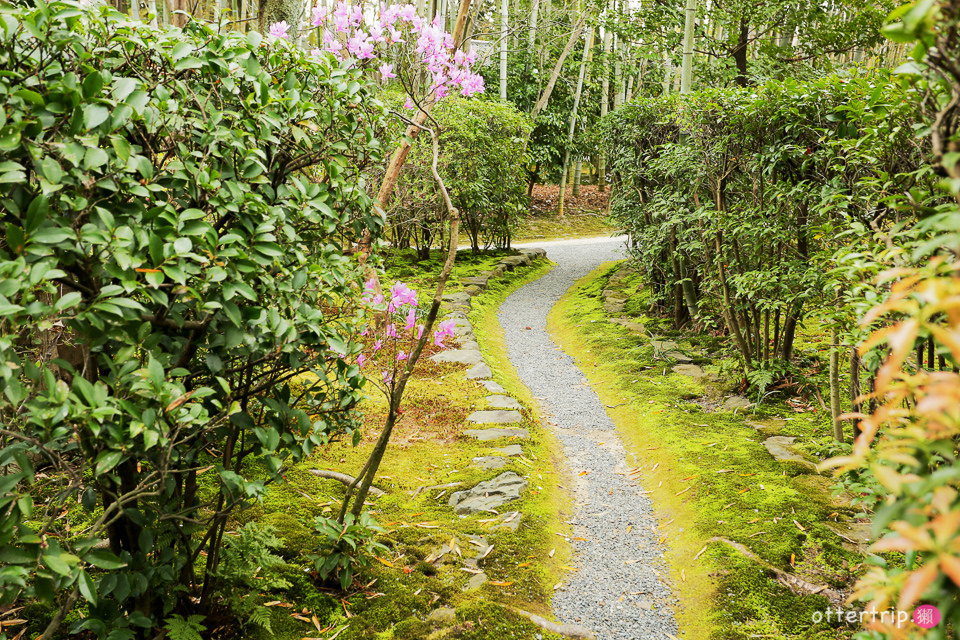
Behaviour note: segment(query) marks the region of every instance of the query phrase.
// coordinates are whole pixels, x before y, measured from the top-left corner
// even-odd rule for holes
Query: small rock
[[[455,363],[467,365],[476,365],[483,362],[483,355],[478,351],[466,349],[444,350],[430,357],[430,360],[434,362],[451,363]]]
[[[477,424],[500,424],[513,423],[522,421],[522,416],[519,411],[513,410],[483,410],[474,412],[467,417],[467,421]]]
[[[456,623],[456,613],[454,609],[449,607],[441,607],[430,612],[426,619],[432,623],[443,626],[448,626]]]
[[[807,468],[812,471],[816,471],[816,465],[794,451],[791,446],[795,440],[795,437],[779,436],[773,436],[763,441],[763,444],[774,458],[781,462],[787,462],[794,463]]]
[[[510,445],[494,449],[500,452],[504,455],[509,457],[522,455],[523,450],[521,445]]]
[[[442,300],[453,304],[469,304],[471,297],[469,294],[463,291],[447,293],[442,295]]]
[[[484,288],[476,285],[470,285],[464,288],[465,293],[472,297],[476,296],[483,292]]]
[[[499,384],[493,381],[489,380],[484,380],[480,382],[488,392],[495,393],[505,393],[505,389]]]
[[[466,375],[467,379],[486,379],[492,377],[492,372],[488,365],[484,363],[478,363],[467,370]]]
[[[692,364],[679,364],[672,367],[672,371],[681,375],[692,377],[696,379],[704,378],[706,374],[704,370],[700,367]]]
[[[461,283],[467,286],[476,286],[482,289],[486,288],[489,280],[489,276],[477,276],[473,277],[468,277],[461,279]]]
[[[531,248],[520,249],[520,253],[529,257],[532,259],[543,257],[546,257],[546,251],[542,248],[537,247]]]
[[[469,320],[462,318],[454,319],[454,336],[463,336],[468,334],[472,335],[473,331],[472,325]]]
[[[668,351],[663,354],[667,358],[673,360],[681,364],[690,364],[694,361],[690,357],[680,351],[672,350],[673,351]]]
[[[507,462],[506,458],[499,456],[481,456],[472,458],[472,466],[485,470],[492,470],[499,469],[505,466]]]
[[[503,395],[493,395],[485,397],[485,402],[489,407],[497,409],[520,409],[521,407],[520,403],[515,399],[511,397]]]
[[[873,539],[870,522],[835,522],[825,521],[824,525],[842,538],[854,544],[862,546],[868,545]]]
[[[645,326],[628,318],[609,318],[609,322],[620,325],[631,331],[639,333],[645,332]]]
[[[529,433],[527,429],[519,428],[491,428],[487,429],[480,429],[466,430],[462,433],[479,441],[485,441],[494,440],[500,438],[505,438],[516,437],[525,440],[529,438]]]
[[[613,314],[614,313],[621,313],[625,310],[626,300],[617,298],[610,298],[604,301],[603,306],[605,312]]]
[[[654,350],[660,352],[674,351],[680,348],[678,344],[672,341],[655,339],[651,341],[651,346],[653,346]]]
[[[723,401],[718,408],[721,411],[726,411],[730,412],[747,409],[753,406],[753,403],[748,399],[742,396],[730,396]]]
[[[506,472],[490,480],[480,483],[471,489],[452,493],[448,501],[448,506],[452,506],[456,515],[467,515],[483,511],[489,511],[511,501],[518,499],[523,489],[528,486],[528,482],[523,478],[512,472]]]
[[[480,588],[488,579],[485,573],[481,572],[472,576],[463,591],[468,591]]]

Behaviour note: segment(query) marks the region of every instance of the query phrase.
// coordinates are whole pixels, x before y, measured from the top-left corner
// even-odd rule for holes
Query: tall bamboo
[[[558,217],[564,217],[565,194],[570,154],[570,148],[573,143],[577,120],[577,114],[585,79],[588,60],[593,38],[593,27],[591,26],[588,30],[577,82],[572,110],[570,116],[566,148],[564,154],[563,169],[560,186],[558,213]]]

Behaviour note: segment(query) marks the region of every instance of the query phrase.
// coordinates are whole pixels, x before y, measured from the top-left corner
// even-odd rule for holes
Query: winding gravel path
[[[577,480],[573,491],[576,502],[572,521],[575,539],[573,563],[579,571],[569,573],[553,597],[553,608],[560,622],[581,624],[594,632],[599,640],[663,640],[678,631],[670,606],[676,603],[663,578],[666,573],[650,501],[625,475],[627,468],[624,448],[602,403],[572,359],[558,348],[546,331],[546,318],[550,309],[572,284],[602,263],[622,257],[623,238],[602,238],[551,242],[529,245],[544,247],[557,267],[544,277],[525,286],[508,297],[497,313],[504,331],[508,353],[522,380],[539,400],[549,422],[563,446],[570,471]]]

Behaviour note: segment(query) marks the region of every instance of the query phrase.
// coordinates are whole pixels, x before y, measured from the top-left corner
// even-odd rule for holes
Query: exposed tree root
[[[356,478],[343,473],[333,471],[317,469],[310,469],[311,473],[319,477],[338,481],[349,487],[356,481]],[[371,486],[368,492],[378,497],[385,494],[385,492],[378,488]]]
[[[783,571],[764,560],[743,545],[723,537],[714,537],[709,539],[709,542],[722,542],[734,549],[746,557],[756,562],[775,574],[779,582],[791,590],[795,595],[804,594],[821,594],[835,605],[843,604],[847,599],[844,594],[825,585],[820,585],[809,582],[793,574]]]

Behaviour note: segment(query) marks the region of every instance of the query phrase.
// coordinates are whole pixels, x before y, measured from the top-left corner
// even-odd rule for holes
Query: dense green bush
[[[53,606],[52,628],[81,606],[86,613],[73,628],[108,638],[154,637],[159,629],[226,606],[215,586],[225,573],[219,559],[230,513],[255,501],[295,461],[354,425],[351,409],[360,397],[361,371],[352,363],[358,267],[343,253],[338,237],[355,237],[377,220],[357,174],[380,154],[373,135],[383,116],[360,72],[311,58],[284,43],[262,44],[259,34],[218,33],[201,24],[160,32],[106,8],[88,12],[69,2],[40,3],[34,8],[0,8],[0,195],[4,228],[0,246],[0,463],[3,469],[0,534],[0,604],[34,598]],[[290,391],[292,378],[310,381]]]
[[[807,82],[771,82],[757,88],[708,90],[680,97],[635,100],[607,118],[604,132],[618,185],[612,213],[631,234],[634,256],[648,271],[658,304],[679,326],[692,319],[704,326],[719,325],[734,339],[744,363],[758,385],[768,384],[791,358],[796,330],[815,301],[824,302],[830,282],[826,276],[838,249],[868,239],[874,228],[895,224],[898,217],[888,200],[920,181],[921,149],[913,140],[914,107],[908,91],[886,73],[865,76],[829,77]]]
[[[454,205],[460,211],[462,228],[466,231],[474,251],[491,246],[509,248],[512,229],[526,205],[525,157],[523,140],[530,126],[526,117],[510,105],[479,99],[449,98],[439,103],[431,112],[435,123],[428,122],[426,126],[438,126],[440,150],[438,170],[444,180]],[[415,246],[424,258],[430,248],[441,244],[443,203],[431,172],[432,148],[430,136],[423,134],[411,152],[388,213],[392,224],[392,239],[398,247]]]

